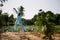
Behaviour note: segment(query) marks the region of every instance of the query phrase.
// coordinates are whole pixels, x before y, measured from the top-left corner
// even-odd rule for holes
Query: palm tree
[[[21,6],[20,5],[19,12],[22,17],[24,15],[23,10],[24,12],[24,8],[25,7]]]
[[[0,0],[1,4],[0,2],[0,7],[2,7],[4,2],[8,1],[6,0]]]

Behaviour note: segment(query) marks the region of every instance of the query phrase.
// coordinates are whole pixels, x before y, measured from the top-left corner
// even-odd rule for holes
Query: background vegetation
[[[44,10],[40,9],[37,15],[33,15],[35,16],[31,19],[26,19],[22,18],[23,25],[28,26],[26,27],[30,26],[31,27],[27,28],[28,31],[35,30],[35,29],[41,33],[45,34],[45,37],[47,37],[51,40],[52,40],[52,35],[55,33],[60,33],[60,14],[58,13],[53,13],[52,11],[48,11],[46,13]],[[15,22],[16,18],[15,19],[13,14],[12,13],[9,17],[8,14],[9,13],[2,13],[2,10],[0,10],[0,32],[11,31],[13,31],[13,26]],[[3,3],[7,0],[0,0],[1,4],[0,5],[1,8],[3,5]],[[22,15],[23,11],[22,13],[21,10],[25,9],[23,8],[18,10],[20,10],[19,13],[20,11]],[[20,31],[19,27],[17,27],[18,29],[16,30]],[[21,7],[22,7],[22,6],[21,5]]]

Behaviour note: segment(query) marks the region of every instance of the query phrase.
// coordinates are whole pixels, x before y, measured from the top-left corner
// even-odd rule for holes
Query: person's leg
[[[14,31],[17,31],[16,26],[17,28],[17,20],[14,25]]]
[[[26,31],[23,24],[21,22],[19,25],[22,31]]]

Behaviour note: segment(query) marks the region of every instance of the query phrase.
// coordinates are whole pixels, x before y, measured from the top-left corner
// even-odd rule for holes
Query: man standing
[[[24,25],[22,23],[21,18],[23,14],[23,7],[21,6],[19,10],[21,12],[17,13],[19,12],[14,8],[13,8],[17,14],[17,19],[16,19],[14,27],[14,31],[17,31],[16,28],[18,24],[22,30],[23,31],[25,31]]]

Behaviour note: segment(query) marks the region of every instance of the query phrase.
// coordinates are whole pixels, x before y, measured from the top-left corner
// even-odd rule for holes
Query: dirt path
[[[38,34],[30,32],[4,32],[6,33],[2,33],[1,40],[42,40],[40,36],[39,35],[41,34]]]
[[[43,40],[42,37],[44,36],[39,33],[35,32],[6,32],[1,34],[1,39],[0,40]],[[58,36],[55,36],[55,40],[60,40],[60,34],[58,38]]]

